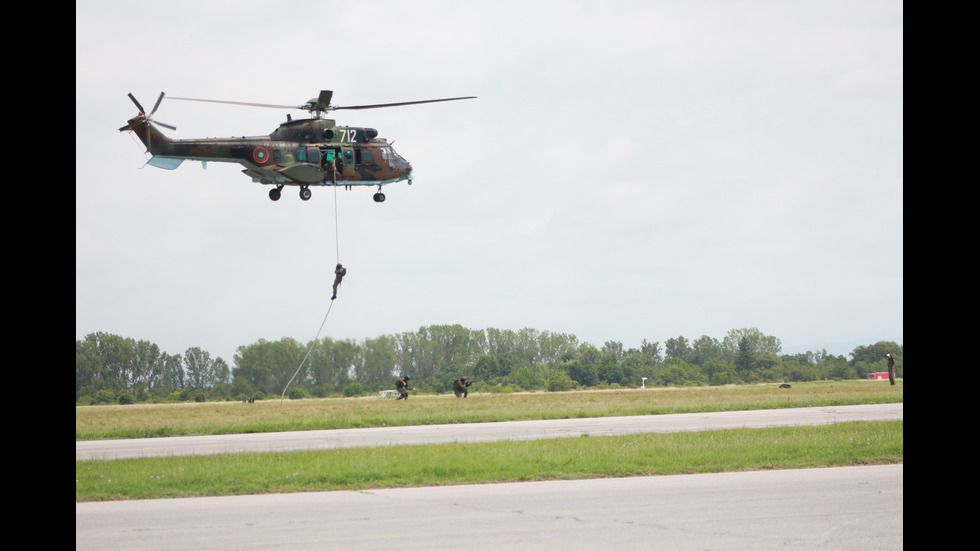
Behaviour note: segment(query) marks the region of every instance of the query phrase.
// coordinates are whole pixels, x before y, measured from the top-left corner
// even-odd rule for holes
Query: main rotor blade
[[[168,96],[167,99],[174,100],[191,101],[212,103],[236,105],[268,108],[289,109],[301,109],[304,107],[300,106],[281,105],[241,102],[232,101],[192,98],[187,98]]]
[[[164,98],[164,92],[161,92],[161,93],[158,99],[151,112],[150,111],[150,115],[152,115],[156,112]]]
[[[153,120],[152,123],[158,126],[161,126],[167,128],[171,130],[176,130],[176,127],[168,124]]]
[[[132,94],[132,93],[127,94],[134,104],[138,107],[139,113],[144,114],[145,114],[145,110]]]
[[[321,110],[317,108],[329,104],[330,95],[324,97],[323,92],[313,106],[309,103],[297,106],[291,105],[283,105],[208,99],[190,98],[167,96],[167,99],[173,100],[190,101],[234,105],[269,108],[283,109],[314,110],[330,111],[339,110],[358,110],[400,106],[471,99],[475,99],[476,96],[459,97],[439,99],[392,103],[348,106],[327,106]]]
[[[465,97],[459,97],[439,99],[404,102],[380,104],[349,106],[338,106],[330,107],[329,110],[339,110],[343,109],[352,110],[356,110],[380,108],[389,107],[410,105],[431,103],[451,101],[470,99],[475,99],[477,96],[467,96]]]

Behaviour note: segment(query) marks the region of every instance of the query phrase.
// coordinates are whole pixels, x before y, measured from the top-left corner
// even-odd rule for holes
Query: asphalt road
[[[119,550],[288,549],[294,551],[334,549],[353,550],[460,550],[477,551],[561,549],[565,551],[618,549],[671,550],[899,550],[903,548],[903,464],[897,465],[499,484],[293,494],[85,503],[76,503],[76,550]]]
[[[814,549],[857,550],[895,550],[903,548],[903,465],[899,465],[454,486],[356,491],[82,503],[76,503],[76,550],[248,549],[345,550],[415,549],[516,550],[562,549],[566,551],[607,549],[722,550]],[[710,413],[326,431],[89,442],[76,442],[76,460],[151,456],[416,444],[602,435],[822,424],[853,421],[903,419],[903,403]]]
[[[588,435],[597,436],[631,434],[650,432],[673,432],[825,424],[854,421],[898,420],[903,418],[903,403],[889,404],[838,406],[768,410],[548,420],[334,430],[117,440],[76,441],[76,460],[110,459],[241,452],[275,452],[299,450],[330,449],[345,447],[425,444],[451,442],[477,442],[497,440],[524,440]]]

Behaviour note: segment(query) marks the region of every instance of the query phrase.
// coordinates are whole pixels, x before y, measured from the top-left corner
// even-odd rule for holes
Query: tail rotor
[[[152,110],[147,114],[143,107],[131,92],[128,96],[138,109],[139,112],[137,116],[129,120],[127,124],[119,129],[119,131],[133,131],[141,127],[145,127],[145,137],[141,136],[148,150],[150,149],[151,135],[152,137],[151,125],[163,127],[172,130],[176,130],[176,127],[168,124],[153,120],[153,116],[164,99],[165,94],[162,91]]]
[[[132,130],[135,126],[144,121],[153,123],[153,124],[167,128],[171,130],[176,130],[176,127],[168,124],[153,120],[152,117],[156,112],[165,96],[165,92],[161,92],[159,97],[150,113],[146,114],[145,110],[131,92],[128,96],[139,110],[138,116],[132,120],[125,126],[119,129],[121,131]]]

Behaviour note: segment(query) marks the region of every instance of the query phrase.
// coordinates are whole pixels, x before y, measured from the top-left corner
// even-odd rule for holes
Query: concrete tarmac
[[[291,494],[83,503],[76,503],[76,551],[245,549],[250,550],[287,549],[294,551],[340,549],[355,551],[406,550],[465,550],[469,551],[532,550],[594,551],[607,549],[686,550],[899,550],[903,548],[903,465],[898,465],[686,475]]]
[[[372,428],[159,438],[90,441],[76,441],[76,460],[111,459],[242,452],[276,452],[374,446],[427,444],[453,442],[479,442],[499,440],[523,440],[564,437],[621,435],[651,432],[675,432],[826,424],[853,421],[899,420],[903,418],[903,403],[882,404],[680,414],[589,418]]]

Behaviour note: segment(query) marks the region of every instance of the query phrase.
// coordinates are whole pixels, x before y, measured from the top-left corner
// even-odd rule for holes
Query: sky
[[[152,342],[173,355],[197,346],[233,365],[235,349],[261,340],[367,339],[441,325],[566,333],[599,347],[611,340],[630,348],[678,337],[723,339],[732,329],[754,328],[781,340],[784,353],[825,350],[836,355],[883,340],[903,343],[903,5],[892,1],[775,2],[771,0],[617,1],[288,1],[134,2],[129,0],[76,2],[76,340],[99,331]],[[356,105],[476,95],[472,100],[332,113],[338,124],[376,128],[414,168],[414,183],[386,185],[387,202],[373,203],[374,188],[316,188],[307,203],[290,187],[276,203],[235,164],[187,162],[174,171],[154,168],[134,134],[117,130],[138,113],[127,92],[149,109],[162,91],[172,96],[299,106],[324,89],[334,90],[334,105]],[[176,127],[172,139],[267,135],[295,111],[164,100],[154,118]],[[349,271],[331,307],[333,268],[339,260]]]

